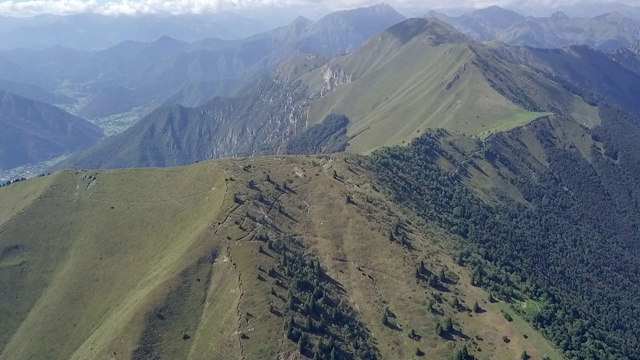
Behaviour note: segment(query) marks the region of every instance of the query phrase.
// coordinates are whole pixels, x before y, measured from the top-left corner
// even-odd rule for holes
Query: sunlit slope
[[[57,169],[72,167],[78,169],[148,167],[164,167],[189,164],[208,159],[266,154],[302,154],[289,151],[291,143],[299,143],[318,123],[331,131],[331,124],[321,124],[330,114],[349,117],[344,143],[348,142],[347,152],[366,153],[379,147],[406,143],[428,129],[439,128],[484,139],[497,132],[503,132],[526,124],[537,118],[554,114],[592,128],[600,122],[595,99],[581,97],[586,90],[572,84],[571,73],[561,66],[557,69],[543,60],[529,61],[535,56],[527,49],[475,42],[443,22],[433,19],[409,19],[386,30],[366,43],[356,52],[332,59],[302,55],[290,59],[231,98],[218,97],[202,106],[190,109],[178,106],[162,107],[152,112],[126,131],[103,141],[93,148],[56,165]],[[607,78],[605,62],[599,55],[600,65],[588,67],[589,59],[580,68],[593,70],[596,74],[580,82],[592,84],[591,91],[597,94],[600,87],[589,80]],[[552,63],[572,64],[573,55],[560,51]],[[611,62],[618,69],[616,79],[631,74]],[[630,103],[633,87],[629,87],[625,103]],[[630,78],[629,85],[636,86],[640,79]]]
[[[136,344],[144,314],[156,298],[161,298],[169,288],[168,283],[187,265],[217,248],[215,241],[202,248],[202,241],[207,238],[207,228],[219,216],[225,192],[223,167],[215,165],[181,170],[130,171],[107,173],[64,172],[51,178],[29,181],[17,189],[7,188],[0,193],[2,203],[12,198],[14,191],[40,186],[42,182],[49,181],[49,188],[44,191],[21,211],[1,226],[0,245],[1,249],[0,276],[2,283],[2,329],[0,337],[3,359],[34,358],[69,358],[86,359],[105,354],[106,350],[129,351]]]
[[[447,234],[418,220],[380,193],[372,181],[372,176],[354,156],[341,155],[330,157],[289,157],[207,162],[183,168],[84,172],[66,172],[0,189],[0,202],[30,193],[40,194],[24,200],[25,205],[0,226],[0,273],[1,359],[51,358],[56,359],[220,359],[301,358],[299,345],[290,339],[282,325],[294,318],[294,330],[308,334],[310,345],[304,348],[304,355],[312,358],[322,332],[306,329],[303,305],[313,294],[297,287],[298,277],[317,262],[323,274],[315,280],[343,320],[325,320],[325,338],[332,337],[341,359],[361,358],[363,346],[370,346],[378,359],[418,358],[416,347],[428,358],[448,359],[465,346],[480,359],[513,359],[525,351],[538,359],[546,354],[559,359],[552,346],[515,314],[511,323],[499,312],[509,307],[502,302],[490,303],[486,292],[470,285],[470,270],[455,263],[456,242]],[[446,281],[434,288],[414,275],[420,261],[425,261],[424,276],[445,271]],[[441,336],[435,335],[435,323],[443,324],[451,316],[455,331]],[[287,265],[294,261],[304,265],[292,273]],[[381,320],[385,312],[392,314],[386,326]],[[471,311],[474,301],[480,305],[482,312]],[[311,324],[319,324],[321,317],[312,316]],[[418,336],[409,338],[412,329]]]
[[[498,130],[505,130],[529,122],[542,114],[536,112],[526,111],[497,92],[478,69],[475,63],[478,55],[471,49],[471,41],[446,25],[435,20],[411,19],[388,30],[380,36],[370,41],[360,50],[352,55],[334,60],[324,67],[326,95],[311,104],[310,119],[320,119],[328,113],[345,113],[350,119],[349,135],[354,136],[350,143],[349,151],[360,152],[385,145],[398,144],[411,139],[427,128],[443,128],[472,135]],[[329,84],[326,79],[333,74],[345,74],[338,85]],[[306,77],[317,76],[317,70]]]

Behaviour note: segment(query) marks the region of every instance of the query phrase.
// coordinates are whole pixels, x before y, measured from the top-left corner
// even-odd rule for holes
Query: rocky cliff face
[[[638,74],[640,74],[640,40],[638,40],[628,48],[620,48],[613,51],[609,53],[610,58],[625,68]]]
[[[334,89],[343,84],[352,82],[355,80],[353,76],[349,74],[342,69],[338,67],[334,67],[330,66],[324,71],[322,75],[324,80],[324,85],[320,93],[321,97],[328,93],[333,91]]]

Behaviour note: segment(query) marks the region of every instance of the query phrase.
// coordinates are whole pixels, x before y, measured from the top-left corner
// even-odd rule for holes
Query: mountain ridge
[[[406,214],[385,196],[355,155],[326,156],[230,159],[205,162],[182,168],[65,172],[0,189],[2,202],[19,197],[38,199],[22,210],[0,210],[0,282],[12,289],[12,299],[1,302],[12,307],[10,320],[3,321],[0,342],[4,356],[18,359],[44,355],[77,358],[111,356],[118,358],[246,357],[259,358],[267,354],[299,359],[319,354],[347,359],[412,358],[418,346],[437,358],[446,358],[466,347],[471,354],[478,350],[495,358],[512,358],[525,351],[533,356],[556,355],[555,350],[515,312],[509,322],[500,314],[507,304],[487,301],[487,293],[469,285],[468,273],[449,256],[448,236]],[[57,233],[48,221],[37,221],[33,226],[20,228],[20,224],[45,213],[57,216]],[[511,345],[473,345],[473,336],[499,340],[506,333]],[[70,308],[65,300],[80,282],[84,290]],[[77,326],[50,332],[57,315],[62,323],[75,322]],[[451,316],[453,328],[437,336],[434,324],[441,325]],[[436,285],[427,285],[427,280],[442,270],[446,273]],[[427,311],[427,301],[441,291],[440,300]],[[12,221],[4,222],[4,212],[21,211]],[[84,262],[68,256],[82,251]],[[472,312],[473,302],[481,303],[482,311]],[[424,268],[418,279],[414,272],[421,262]],[[43,233],[51,233],[44,241],[35,240]],[[123,279],[113,275],[134,271]],[[11,235],[23,232],[19,242]],[[52,350],[45,345],[51,343],[60,344]],[[37,339],[36,346],[21,346]],[[63,205],[56,213],[48,209]],[[414,339],[406,340],[409,333],[415,333]],[[314,303],[305,310],[310,297]],[[58,244],[51,251],[47,244]],[[93,225],[82,228],[80,222]],[[493,331],[488,324],[500,327]]]
[[[185,97],[176,92],[190,88],[192,95],[187,98],[189,105],[203,105],[192,100],[210,98],[217,95],[230,96],[259,77],[267,73],[289,57],[302,53],[325,55],[343,54],[355,50],[367,39],[405,18],[390,6],[353,9],[330,14],[316,21],[297,21],[285,26],[239,40],[206,39],[189,43],[167,37],[162,37],[150,43],[128,41],[100,51],[78,51],[60,48],[40,50],[23,50],[3,51],[1,56],[14,67],[30,69],[44,77],[48,85],[45,89],[71,95],[80,100],[70,111],[89,118],[99,118],[143,108],[150,110],[170,99],[180,99]],[[199,89],[198,84],[206,87],[201,95],[193,95],[194,91]]]
[[[44,161],[82,149],[89,147],[102,138],[103,134],[102,130],[88,121],[69,114],[51,105],[25,98],[0,90],[0,121],[3,127],[0,144],[0,169],[8,169]]]
[[[183,165],[211,158],[256,154],[256,146],[279,153],[293,136],[333,115],[347,116],[347,151],[365,153],[381,146],[398,145],[411,140],[430,128],[443,128],[485,138],[493,133],[510,129],[551,114],[574,119],[589,128],[601,123],[595,105],[599,102],[613,101],[630,110],[637,111],[633,89],[640,84],[640,79],[599,53],[583,47],[566,50],[541,50],[475,43],[453,28],[437,20],[409,19],[374,37],[352,54],[327,60],[322,57],[295,58],[231,98],[217,98],[205,105],[194,109],[183,109],[178,117],[168,117],[159,110],[122,134],[107,140],[94,149],[73,158],[59,167],[69,166],[82,168]],[[579,52],[584,61],[578,61],[584,72],[593,72],[592,76],[580,76],[568,66]],[[609,86],[613,80],[628,83],[621,92]],[[151,152],[155,155],[142,160],[136,154]],[[584,100],[587,93],[599,94],[595,100]],[[177,118],[181,125],[169,125]],[[178,149],[189,149],[180,155]],[[196,134],[206,134],[206,140]]]
[[[608,13],[592,17],[577,18],[570,18],[562,12],[558,12],[549,17],[541,17],[523,16],[513,11],[494,6],[489,8],[477,10],[455,17],[450,17],[443,14],[430,13],[426,16],[436,16],[448,22],[475,39],[481,41],[497,40],[513,45],[520,45],[541,48],[559,48],[572,45],[588,45],[601,51],[608,52],[621,47],[627,47],[640,37],[640,23],[619,13]]]

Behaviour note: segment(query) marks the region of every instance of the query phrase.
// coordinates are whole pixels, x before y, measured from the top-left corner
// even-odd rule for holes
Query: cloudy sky
[[[159,13],[174,14],[213,12],[223,10],[253,9],[264,7],[284,7],[334,10],[364,6],[381,3],[375,0],[169,0],[165,1],[161,0],[0,0],[0,15],[11,16],[30,16],[40,14],[69,14],[90,12],[95,13],[113,15],[155,14]],[[481,8],[493,5],[522,9],[531,8],[559,8],[570,6],[589,4],[622,3],[629,5],[640,5],[640,0],[459,0],[455,1],[445,0],[387,0],[386,3],[400,10],[410,11],[434,9],[439,10],[449,8],[453,5],[457,8]]]

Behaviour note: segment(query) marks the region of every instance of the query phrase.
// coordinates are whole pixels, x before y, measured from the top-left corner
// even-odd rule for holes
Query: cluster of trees
[[[532,324],[551,340],[571,359],[615,359],[640,357],[640,279],[637,274],[640,267],[640,234],[638,222],[640,213],[640,120],[620,110],[602,107],[603,126],[593,132],[594,139],[604,143],[604,152],[594,146],[589,162],[577,149],[555,146],[554,133],[541,126],[532,130],[543,145],[550,167],[542,170],[528,165],[526,148],[505,134],[491,139],[485,145],[493,150],[477,161],[488,161],[497,158],[514,173],[508,179],[529,203],[525,204],[498,197],[495,204],[490,206],[469,190],[463,181],[464,172],[446,173],[435,162],[441,156],[455,162],[439,143],[442,132],[433,132],[417,139],[409,147],[384,149],[375,153],[370,160],[370,165],[379,178],[379,183],[399,201],[412,207],[421,217],[439,224],[462,238],[466,256],[458,261],[471,268],[473,285],[486,287],[493,295],[508,301],[532,298],[541,304],[540,311],[527,315]]]
[[[378,358],[378,352],[371,334],[365,325],[358,319],[357,314],[348,301],[344,301],[340,284],[326,274],[318,260],[308,254],[308,250],[300,239],[285,232],[270,220],[247,211],[244,219],[246,223],[236,223],[250,231],[248,223],[260,224],[261,230],[257,231],[254,239],[264,244],[259,246],[259,253],[274,257],[278,261],[271,267],[263,270],[266,276],[260,273],[256,276],[262,281],[267,281],[266,275],[276,284],[271,289],[271,296],[278,299],[279,305],[270,305],[270,312],[284,318],[283,329],[287,338],[297,344],[300,354],[308,358],[319,359],[351,359],[374,360]],[[294,192],[287,180],[279,182],[272,178],[267,172],[261,180],[250,179],[245,186],[254,193],[240,197],[237,193],[233,200],[239,205],[249,202],[260,203],[274,209],[282,216],[293,219],[286,208],[279,200],[278,194]],[[251,165],[245,165],[242,170],[252,172]]]
[[[19,178],[15,178],[17,179],[10,180],[6,182],[0,182],[0,188],[3,187],[10,185],[14,183],[15,183],[27,180],[27,178],[25,177],[21,177]]]
[[[357,319],[355,312],[348,303],[342,301],[331,278],[326,275],[317,260],[304,256],[302,251],[294,247],[295,241],[279,241],[269,240],[269,248],[280,255],[278,265],[268,271],[269,276],[277,278],[282,287],[287,289],[286,306],[282,312],[285,319],[283,327],[288,339],[297,343],[301,354],[316,359],[360,359],[375,360],[379,356],[368,328]],[[272,294],[277,294],[276,290],[272,288]]]
[[[24,181],[28,180],[27,179],[27,178],[23,176],[4,182],[0,182],[0,188],[16,183]],[[42,177],[47,176],[52,174],[50,173],[46,174],[39,174],[38,177]]]
[[[320,123],[312,126],[289,140],[285,147],[285,153],[292,155],[305,155],[340,152],[345,150],[348,144],[347,127],[349,123],[349,119],[343,115],[330,114]]]
[[[447,280],[445,273],[443,268],[441,268],[438,274],[433,273],[425,267],[424,261],[421,261],[417,267],[416,266],[415,275],[416,279],[426,281],[427,285],[433,288],[438,289],[442,289]]]

